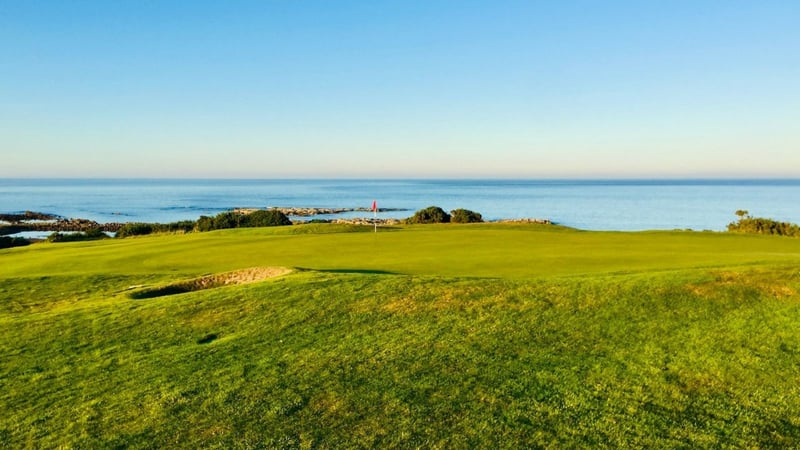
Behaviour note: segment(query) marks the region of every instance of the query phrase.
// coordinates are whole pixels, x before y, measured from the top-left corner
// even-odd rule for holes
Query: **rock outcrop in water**
[[[44,213],[28,211],[23,212],[25,213],[17,214],[0,214],[0,221],[15,224],[20,222],[35,221],[55,221],[63,219],[62,217],[56,215]]]
[[[73,218],[64,218],[56,215],[44,213],[26,211],[25,213],[19,214],[0,214],[0,221],[7,223],[9,225],[0,225],[0,234],[11,234],[28,231],[61,232],[84,232],[92,230],[99,230],[109,232],[116,232],[124,224],[119,222],[101,223],[87,219]]]

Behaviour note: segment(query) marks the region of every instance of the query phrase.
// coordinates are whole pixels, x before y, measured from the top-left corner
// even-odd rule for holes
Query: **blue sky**
[[[225,2],[89,1],[27,2],[0,0],[0,177],[511,177],[534,178],[589,177],[800,177],[800,1],[549,1],[281,1]]]

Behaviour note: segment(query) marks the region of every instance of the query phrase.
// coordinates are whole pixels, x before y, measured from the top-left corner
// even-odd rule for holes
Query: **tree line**
[[[132,223],[124,224],[117,232],[116,237],[124,237],[167,232],[204,232],[223,229],[254,227],[265,227],[291,225],[291,220],[283,213],[275,208],[268,210],[260,210],[245,214],[238,212],[224,212],[214,216],[202,216],[196,221],[183,221],[164,224],[154,223]]]

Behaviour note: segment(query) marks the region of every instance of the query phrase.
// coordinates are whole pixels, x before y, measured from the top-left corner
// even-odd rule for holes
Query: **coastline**
[[[83,218],[100,223],[169,223],[215,215],[239,207],[281,206],[302,208],[315,206],[335,209],[344,206],[369,207],[375,198],[379,206],[402,208],[412,212],[435,204],[446,210],[463,207],[481,213],[485,220],[546,218],[563,225],[584,230],[609,231],[633,231],[687,229],[723,231],[737,209],[747,209],[758,216],[800,224],[800,212],[795,205],[800,193],[800,180],[706,180],[429,180],[410,179],[390,180],[211,180],[206,179],[162,180],[71,179],[67,180],[38,179],[32,180],[0,180],[0,212],[14,212],[28,210],[53,212],[64,217]],[[373,213],[352,211],[334,215],[292,216],[293,220],[373,217]],[[386,211],[382,208],[377,217],[402,219],[412,213]]]
[[[82,218],[65,218],[51,213],[28,211],[21,213],[0,213],[0,236],[13,236],[26,232],[65,232],[70,233],[97,230],[109,233],[115,233],[128,223],[145,223],[136,221],[100,223],[96,221]],[[356,212],[371,212],[370,208],[283,207],[282,207],[274,208],[234,208],[228,211],[244,215],[259,211],[274,209],[279,211],[289,217],[293,225],[299,225],[309,223],[324,223],[366,225],[398,225],[404,223],[405,219],[394,218],[362,217],[333,218],[317,219],[312,217],[323,215],[328,216]],[[487,220],[486,223],[526,223],[552,225],[551,219],[533,218],[508,219]],[[408,209],[394,208],[379,208],[377,212],[394,212],[409,211]]]

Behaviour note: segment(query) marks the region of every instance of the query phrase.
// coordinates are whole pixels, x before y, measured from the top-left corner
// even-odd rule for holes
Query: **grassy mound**
[[[10,447],[152,448],[531,447],[793,447],[800,444],[800,376],[795,368],[800,364],[800,241],[789,238],[701,233],[596,233],[530,225],[477,224],[448,227],[414,226],[381,233],[349,233],[319,225],[305,233],[286,229],[254,229],[65,244],[42,244],[0,251],[0,384],[0,441]],[[266,281],[136,301],[128,295],[146,286],[165,286],[250,267],[305,267]]]

